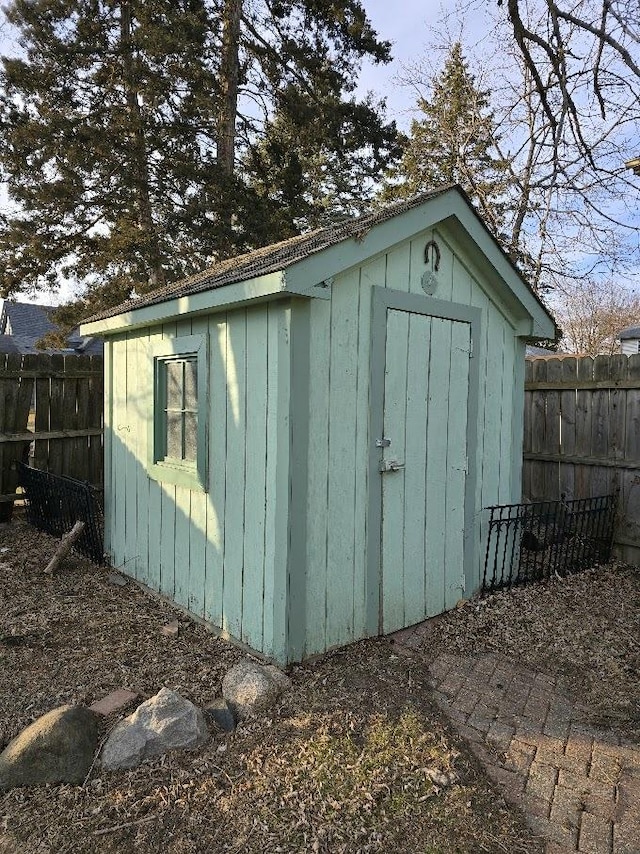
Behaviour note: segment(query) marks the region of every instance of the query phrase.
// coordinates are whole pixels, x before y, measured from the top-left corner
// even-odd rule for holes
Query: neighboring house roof
[[[640,326],[632,326],[624,329],[620,332],[618,338],[621,340],[640,339]]]
[[[625,167],[629,169],[633,170],[634,174],[640,175],[640,157],[637,157],[625,162]]]
[[[526,345],[526,357],[532,358],[543,357],[558,357],[566,354],[541,347],[530,345]]]
[[[4,300],[0,314],[0,352],[26,355],[44,352],[51,354],[103,355],[103,342],[99,339],[81,336],[76,327],[67,338],[68,347],[64,349],[51,349],[41,350],[37,345],[39,340],[48,333],[57,329],[56,325],[49,317],[56,307],[47,305],[26,303]]]
[[[104,346],[101,338],[80,336],[77,326],[69,335],[67,339],[70,348],[78,355],[103,355]]]
[[[285,271],[289,268],[347,240],[352,239],[358,243],[362,242],[372,228],[419,207],[432,200],[452,193],[462,198],[482,227],[484,233],[498,250],[518,279],[526,288],[546,317],[545,323],[554,323],[552,316],[512,262],[499,246],[478,215],[465,192],[457,185],[447,185],[355,219],[341,222],[329,227],[307,233],[221,262],[202,272],[95,314],[83,322],[83,325],[98,323],[90,332],[104,332],[99,322],[148,307],[218,289],[224,286],[245,282]]]
[[[15,336],[22,336],[27,339],[37,340],[57,328],[50,318],[50,314],[56,306],[15,302],[5,299],[0,316],[0,334],[9,334]]]
[[[0,334],[0,353],[7,353],[24,355],[38,352],[34,342],[30,339],[20,336]]]

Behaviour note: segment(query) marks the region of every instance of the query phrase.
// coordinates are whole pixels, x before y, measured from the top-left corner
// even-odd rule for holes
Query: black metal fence
[[[102,565],[104,561],[104,551],[102,534],[103,526],[103,514],[95,491],[89,483],[39,470],[19,463],[19,481],[25,492],[27,521],[36,528],[57,537],[61,537],[72,528],[76,521],[83,521],[85,526],[81,536],[73,547],[88,557],[95,563]]]
[[[553,575],[566,576],[608,561],[611,553],[615,521],[616,499],[613,494],[593,498],[495,506],[488,508],[490,515],[487,546],[482,589],[484,593],[548,578]]]

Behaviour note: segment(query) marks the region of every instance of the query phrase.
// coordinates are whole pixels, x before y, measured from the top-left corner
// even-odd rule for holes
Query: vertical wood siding
[[[368,425],[371,324],[371,290],[374,286],[423,295],[420,278],[424,269],[423,253],[426,240],[437,239],[441,252],[436,298],[481,309],[480,340],[475,342],[480,378],[476,455],[470,462],[476,469],[476,509],[516,500],[514,464],[519,465],[520,446],[514,447],[523,392],[516,386],[522,373],[517,360],[523,356],[512,322],[493,295],[491,286],[471,273],[472,268],[442,232],[432,231],[398,245],[334,280],[330,301],[311,300],[309,431],[306,620],[307,656],[366,635],[365,598],[369,444]],[[449,364],[446,341],[430,341],[430,355],[424,370],[443,371]],[[476,586],[480,581],[480,564],[484,532],[482,512],[475,512],[474,527]],[[398,346],[406,348],[408,330],[397,330]],[[437,504],[436,495],[428,499]]]
[[[283,657],[285,637],[286,504],[289,478],[287,463],[289,412],[288,306],[270,305],[184,320],[113,337],[107,351],[112,354],[111,387],[110,502],[107,523],[112,564],[264,654]],[[152,360],[147,346],[155,340],[185,335],[206,335],[209,343],[209,399],[202,402],[202,415],[208,419],[208,492],[197,491],[147,477],[147,424],[152,412]]]
[[[420,295],[426,240],[437,239],[441,252],[436,299],[479,309],[481,319],[473,353],[479,364],[476,446],[469,461],[477,477],[471,541],[475,546],[472,586],[479,585],[484,533],[482,507],[517,500],[522,398],[522,352],[510,315],[447,232],[426,232],[335,278],[330,299],[312,299],[302,304],[275,303],[188,319],[112,337],[108,348],[111,397],[108,480],[111,484],[108,537],[114,565],[257,650],[284,661],[294,633],[302,654],[309,655],[366,636],[371,617],[367,605],[367,549],[370,482],[370,382],[372,325],[372,287]],[[203,334],[208,339],[208,400],[202,403],[208,422],[207,493],[153,480],[147,476],[147,423],[152,413],[152,362],[148,348],[164,338]],[[441,581],[428,579],[413,566],[438,553],[456,554],[462,564],[462,543],[446,542],[446,525],[437,523],[430,541],[411,532],[426,526],[425,502],[446,517],[446,505],[438,479],[438,454],[429,455],[428,438],[415,435],[411,442],[424,444],[429,464],[428,474],[408,472],[399,513],[405,530],[404,549],[411,554],[402,579],[405,621],[412,621],[412,584],[418,585],[414,595],[445,601]],[[399,309],[390,325],[387,351],[373,356],[384,360],[424,351],[424,367],[431,383],[445,387],[458,382],[452,372],[450,323],[415,321]],[[306,530],[292,559],[290,506],[301,488],[290,465],[292,447],[304,447]],[[301,328],[309,340],[308,398],[297,379],[292,397],[291,333],[299,343]],[[407,375],[397,406],[424,407],[424,384]],[[457,417],[450,401],[438,416],[444,423]],[[295,573],[306,571],[304,584],[292,582]],[[307,431],[301,446],[295,425]]]

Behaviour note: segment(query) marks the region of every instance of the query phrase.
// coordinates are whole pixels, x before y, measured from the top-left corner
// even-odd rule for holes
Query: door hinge
[[[375,447],[378,448],[383,448],[388,447],[391,445],[391,441],[388,437],[384,437],[380,439],[376,439],[375,443]]]
[[[469,357],[471,360],[474,356],[474,339],[472,338],[470,340],[469,353]]]

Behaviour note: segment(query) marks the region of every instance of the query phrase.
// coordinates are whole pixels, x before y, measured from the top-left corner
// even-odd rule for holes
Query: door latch
[[[391,441],[388,437],[384,437],[380,439],[376,439],[375,443],[375,447],[379,448],[383,448],[388,447],[391,445]]]
[[[380,472],[396,472],[404,468],[406,465],[395,460],[383,460],[380,464]]]

